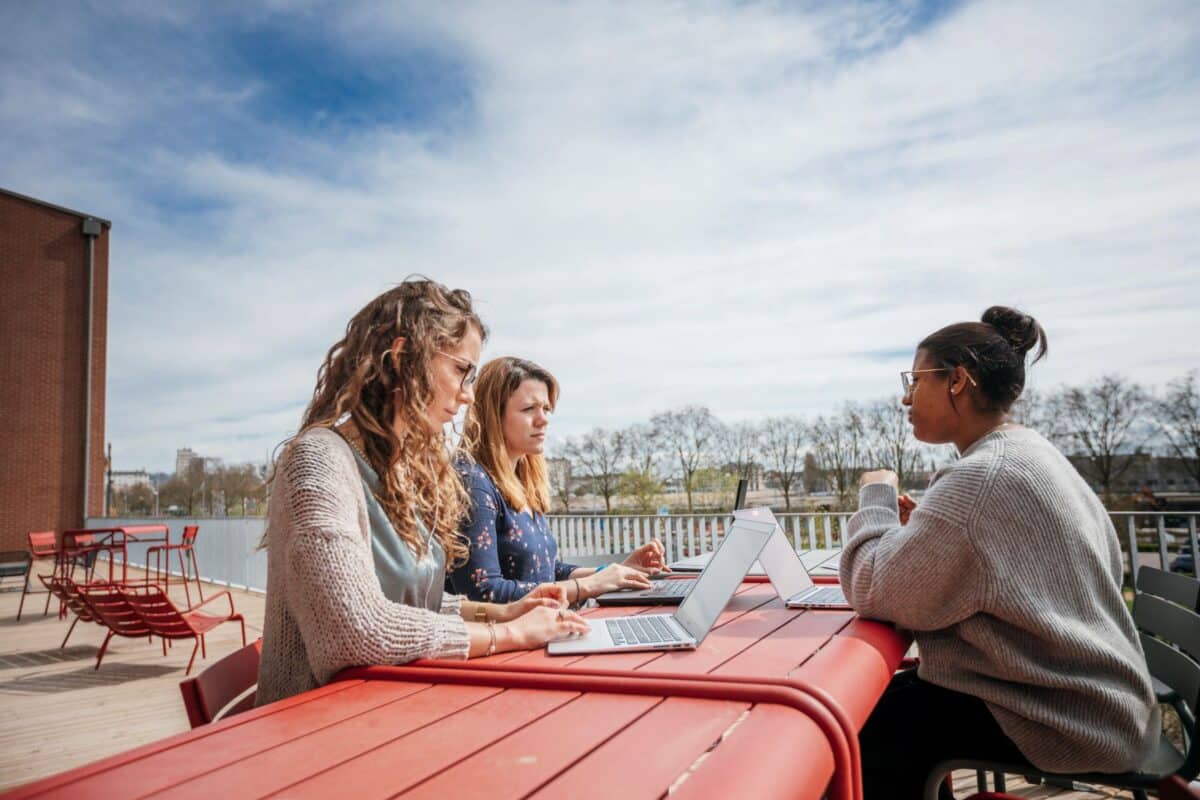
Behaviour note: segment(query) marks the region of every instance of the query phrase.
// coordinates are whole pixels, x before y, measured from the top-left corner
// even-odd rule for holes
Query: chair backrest
[[[195,677],[184,680],[180,687],[190,724],[194,728],[242,712],[254,706],[255,692],[251,691],[257,683],[262,641],[259,639],[221,659]]]
[[[1143,565],[1137,570],[1136,586],[1138,593],[1146,593],[1160,597],[1195,611],[1200,611],[1200,580],[1190,577]]]
[[[181,544],[184,546],[193,546],[197,536],[199,527],[198,525],[189,525],[184,528],[181,539]]]
[[[78,585],[78,590],[84,602],[91,610],[99,622],[109,628],[116,635],[128,637],[142,637],[151,635],[150,628],[125,598],[121,585],[102,582]]]
[[[1200,703],[1200,614],[1151,594],[1142,592],[1135,600],[1133,618],[1141,633],[1140,637],[1150,674],[1175,692],[1184,707],[1172,702],[1181,717],[1188,749],[1177,772],[1190,780],[1200,771],[1200,744],[1197,740],[1197,709]]]
[[[53,557],[57,555],[57,546],[56,535],[54,531],[41,531],[39,532],[29,532],[28,535],[29,550],[33,558],[40,558]]]
[[[123,585],[121,591],[123,596],[145,623],[153,634],[167,639],[188,638],[195,636],[195,631],[160,586],[152,583],[143,585]]]
[[[28,573],[33,557],[30,552],[23,550],[14,550],[12,551],[0,551],[0,578],[9,577],[23,577]]]

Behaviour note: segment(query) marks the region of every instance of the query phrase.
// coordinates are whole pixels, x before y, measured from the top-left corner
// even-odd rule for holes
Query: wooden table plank
[[[828,740],[815,723],[797,710],[781,706],[760,704],[684,781],[676,785],[671,800],[705,800],[716,797],[741,797],[769,800],[776,798],[795,800],[816,800],[823,796],[827,782],[834,769],[834,761]]]
[[[709,673],[753,645],[763,637],[768,636],[794,618],[796,612],[786,608],[779,599],[775,599],[741,616],[709,634],[698,649],[691,651],[676,651],[661,653],[659,657],[641,667],[638,671],[648,673],[685,673],[697,675]]]
[[[405,798],[478,798],[482,800],[522,797],[536,790],[587,752],[662,702],[663,698],[598,693],[586,695],[544,717],[538,725],[525,728],[474,754],[458,764],[454,770],[442,773],[401,794]]]
[[[279,713],[269,713],[273,707],[264,708],[244,719],[235,717],[210,730],[206,728],[168,740],[167,745],[151,753],[134,751],[133,758],[117,757],[104,764],[102,770],[36,795],[42,797],[141,796],[164,789],[289,741],[305,732],[332,725],[408,694],[430,688],[428,684],[369,683],[358,684],[336,694],[335,702],[312,701],[292,704]]]
[[[240,795],[258,797],[275,792],[388,743],[503,691],[492,687],[464,686],[436,686],[412,690],[423,685],[381,681],[395,686],[394,700],[330,726],[314,728],[296,720],[298,736],[253,756],[216,769],[187,782],[173,786],[161,796],[179,800],[208,800],[235,786]],[[241,732],[241,737],[253,737],[258,734],[252,727]]]
[[[798,614],[791,609],[792,615],[789,621],[766,637],[752,644],[743,651],[713,671],[718,675],[732,675],[775,679],[785,677],[826,645],[833,636],[854,618],[854,613],[846,611],[806,611]]]
[[[750,708],[748,703],[680,698],[668,698],[544,786],[532,796],[539,798],[569,797],[573,800],[605,800],[617,796],[625,800],[655,800],[704,753],[719,742],[721,738]]]
[[[579,697],[579,693],[548,690],[511,689],[500,693],[438,721],[326,770],[304,782],[281,790],[280,795],[288,797],[304,796],[322,798],[342,796],[360,800],[390,797],[431,777],[480,749],[498,741]]]

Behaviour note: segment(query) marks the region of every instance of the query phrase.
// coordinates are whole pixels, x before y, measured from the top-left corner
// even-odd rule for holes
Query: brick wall
[[[0,549],[24,549],[27,531],[74,528],[83,525],[83,475],[86,381],[87,257],[88,241],[81,230],[83,216],[0,192]],[[95,242],[89,515],[101,516],[103,508],[104,441],[109,227],[105,225]]]

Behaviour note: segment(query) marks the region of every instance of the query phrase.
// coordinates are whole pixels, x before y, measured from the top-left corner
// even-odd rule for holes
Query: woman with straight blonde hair
[[[408,280],[371,301],[350,320],[343,338],[330,349],[318,373],[316,387],[297,435],[285,444],[273,470],[265,545],[268,550],[268,583],[257,701],[260,705],[324,685],[340,670],[353,665],[394,664],[424,657],[463,658],[532,647],[588,629],[580,617],[565,609],[564,589],[551,585],[536,588],[519,601],[502,605],[466,601],[442,592],[446,568],[467,556],[457,530],[468,503],[444,435],[444,426],[473,396],[472,386],[485,332],[466,291],[451,291],[431,280]]]
[[[624,562],[599,569],[574,566],[557,560],[557,548],[545,515],[550,509],[549,483],[544,455],[545,430],[558,401],[559,383],[549,371],[527,360],[503,356],[484,365],[477,382],[475,403],[468,409],[464,436],[474,462],[461,465],[470,499],[470,510],[462,529],[470,549],[468,559],[450,574],[453,590],[472,599],[501,603],[525,596],[540,584],[555,580],[573,604],[612,590],[650,587],[647,574],[665,570],[663,545],[655,539],[633,552]]]

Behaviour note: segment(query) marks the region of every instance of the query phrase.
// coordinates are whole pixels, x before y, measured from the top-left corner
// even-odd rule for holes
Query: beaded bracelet
[[[495,628],[495,623],[491,620],[487,620],[487,625],[489,632],[490,641],[485,656],[491,656],[495,653],[497,642],[497,638]]]

